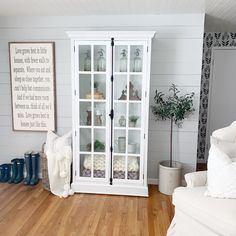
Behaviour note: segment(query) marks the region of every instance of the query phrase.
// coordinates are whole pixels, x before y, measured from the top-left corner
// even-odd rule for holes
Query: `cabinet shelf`
[[[115,126],[114,129],[117,130],[128,130],[126,129],[130,130],[134,130],[141,131],[141,128],[139,127],[123,127]]]
[[[115,152],[114,151],[113,156],[118,156],[122,157],[126,156],[135,157],[141,157],[140,153],[137,154],[133,153],[125,153],[127,152],[123,153]]]
[[[122,127],[116,126],[113,128],[116,130],[126,130],[126,127]]]
[[[135,103],[140,104],[143,102],[140,100],[114,100],[115,103],[125,103],[126,105],[127,101],[129,103]]]
[[[89,126],[83,125],[79,125],[79,128],[85,129],[86,128],[102,129],[106,129],[106,126],[95,126],[91,125]]]
[[[78,71],[79,74],[91,74],[93,72],[91,71]]]
[[[96,71],[78,71],[78,74],[84,75],[82,74],[87,75],[94,74],[94,75],[98,74],[96,75],[106,75],[107,73],[103,71],[104,72]]]
[[[132,75],[143,75],[143,72],[114,72],[114,75],[129,75],[127,74]]]
[[[93,102],[91,101],[96,102],[101,102],[105,103],[107,101],[104,99],[79,99],[79,102]]]

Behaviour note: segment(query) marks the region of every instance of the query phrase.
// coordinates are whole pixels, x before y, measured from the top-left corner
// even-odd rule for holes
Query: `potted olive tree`
[[[169,160],[165,161],[161,161],[159,164],[159,191],[165,194],[171,195],[176,187],[180,186],[181,180],[181,163],[173,160],[173,155],[172,151],[173,149],[172,145],[173,135],[173,124],[176,124],[179,129],[182,126],[184,119],[194,112],[193,103],[193,99],[194,93],[187,94],[183,95],[179,95],[180,92],[176,86],[176,85],[172,84],[169,90],[170,94],[166,96],[161,92],[156,91],[154,98],[155,105],[152,106],[152,112],[157,120],[170,120],[170,151]]]

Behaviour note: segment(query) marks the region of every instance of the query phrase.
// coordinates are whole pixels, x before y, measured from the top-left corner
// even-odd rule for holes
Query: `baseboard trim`
[[[149,183],[147,184],[154,185],[158,185],[158,181],[159,183],[158,179],[150,178],[149,178],[147,182]]]
[[[148,182],[147,180],[148,184],[153,185],[158,185],[159,181],[159,179],[149,178],[148,177]],[[182,181],[182,186],[186,186],[186,182],[183,178],[182,180],[181,183]]]

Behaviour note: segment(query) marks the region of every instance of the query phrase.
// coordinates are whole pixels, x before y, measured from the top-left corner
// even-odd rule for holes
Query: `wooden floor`
[[[58,235],[67,236],[72,235],[76,236],[99,235],[105,236],[120,235],[134,236],[142,235],[146,236],[150,235],[165,236],[168,227],[173,216],[173,208],[171,202],[171,198],[158,192],[156,186],[149,186],[150,198],[115,196],[105,195],[77,194],[66,199],[61,199],[42,189],[40,184],[34,187],[23,186],[22,184],[14,185],[0,183],[0,236],[29,235],[36,236],[40,235],[51,236]]]

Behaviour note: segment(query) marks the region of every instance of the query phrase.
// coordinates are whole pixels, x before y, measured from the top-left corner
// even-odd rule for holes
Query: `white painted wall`
[[[57,99],[57,113],[58,133],[61,134],[71,129],[71,106],[70,49],[70,42],[65,32],[72,30],[153,30],[157,32],[153,43],[152,58],[151,81],[151,92],[150,103],[152,104],[155,89],[166,92],[171,83],[176,83],[185,92],[196,92],[195,103],[196,112],[184,124],[182,129],[175,128],[174,137],[174,155],[175,159],[184,162],[184,171],[194,170],[196,162],[198,124],[198,112],[200,88],[203,34],[204,24],[204,14],[183,14],[185,15],[121,16],[60,17],[4,17],[0,18],[0,163],[7,162],[13,157],[21,155],[27,150],[39,150],[46,137],[45,133],[27,132],[13,132],[11,124],[11,109],[10,86],[8,55],[8,41],[55,41],[56,45],[56,77]],[[157,168],[159,160],[168,159],[169,149],[169,122],[155,122],[154,117],[150,113],[149,138],[149,146],[148,177],[153,180],[157,179]]]

